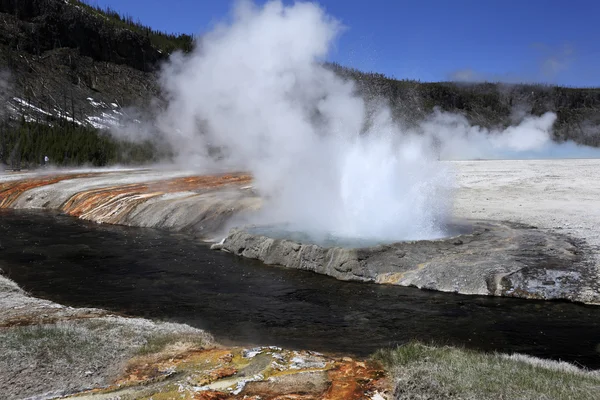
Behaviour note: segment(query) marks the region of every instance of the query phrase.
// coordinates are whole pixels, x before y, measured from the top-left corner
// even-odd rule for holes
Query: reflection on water
[[[73,306],[93,306],[133,315],[185,323],[209,330],[223,343],[248,344],[264,344],[366,355],[381,347],[402,343],[412,339],[462,345],[476,349],[526,353],[542,357],[567,360],[594,368],[600,368],[600,355],[596,349],[600,342],[600,307],[584,306],[560,302],[547,302],[455,295],[400,287],[344,282],[311,273],[267,266],[220,252],[216,252],[186,236],[145,229],[97,225],[62,216],[28,212],[0,211],[0,264],[8,276],[35,295]]]

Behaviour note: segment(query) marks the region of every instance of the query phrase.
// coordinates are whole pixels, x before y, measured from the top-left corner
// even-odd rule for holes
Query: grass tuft
[[[197,334],[181,333],[172,333],[170,334],[156,334],[149,337],[144,345],[143,345],[137,350],[136,355],[141,356],[163,352],[170,346],[174,346],[199,349],[202,349],[206,344],[204,337]]]
[[[600,373],[596,371],[587,371],[567,363],[543,360],[528,356],[478,353],[474,351],[446,346],[438,347],[414,342],[389,350],[380,350],[373,357],[384,364],[391,373],[395,382],[394,399],[519,399],[554,399],[558,400],[577,399],[597,399],[600,392]]]

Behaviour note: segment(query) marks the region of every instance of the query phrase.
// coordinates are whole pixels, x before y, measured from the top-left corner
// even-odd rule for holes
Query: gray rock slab
[[[504,296],[537,299],[562,299],[596,304],[600,304],[594,266],[586,252],[585,244],[561,234],[541,230],[522,224],[497,221],[474,220],[459,222],[472,226],[470,233],[437,240],[409,241],[364,248],[323,247],[251,233],[251,229],[233,229],[222,243],[212,246],[243,257],[260,260],[267,264],[310,271],[331,276],[341,280],[382,283],[464,294]],[[591,287],[596,296],[589,297]]]

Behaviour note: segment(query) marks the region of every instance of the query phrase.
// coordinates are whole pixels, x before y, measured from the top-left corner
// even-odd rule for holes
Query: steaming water
[[[476,349],[526,353],[542,357],[567,360],[600,369],[600,308],[564,303],[454,295],[400,287],[344,282],[307,272],[266,266],[225,253],[212,251],[186,236],[170,234],[154,230],[96,225],[67,217],[0,210],[0,264],[7,275],[33,294],[68,305],[100,307],[132,315],[181,322],[209,330],[223,343],[279,345],[289,347],[367,355],[379,348],[416,339],[462,345]]]
[[[345,236],[364,235],[368,237],[400,240],[433,238],[442,234],[441,226],[450,206],[451,175],[429,154],[427,137],[415,133],[406,135],[394,121],[389,107],[378,101],[369,103],[360,96],[354,83],[341,78],[322,64],[344,27],[316,3],[269,1],[257,6],[250,1],[237,2],[230,17],[202,36],[201,43],[189,54],[174,54],[162,68],[160,82],[164,97],[169,100],[165,108],[154,113],[150,126],[135,124],[129,129],[117,129],[116,133],[135,138],[159,137],[170,146],[177,161],[202,173],[211,168],[249,171],[255,178],[254,185],[269,204],[264,207],[260,223],[285,222],[301,226],[303,230],[331,230]],[[219,148],[217,160],[211,156],[211,149]]]
[[[304,231],[296,229],[289,225],[281,224],[283,225],[256,226],[246,229],[248,232],[269,237],[276,239],[285,239],[304,244],[314,244],[323,247],[332,247],[359,248],[375,246],[381,244],[387,244],[395,242],[391,240],[379,240],[371,238],[366,238],[341,236],[328,232],[314,232],[308,233]]]
[[[333,232],[317,231],[308,232],[288,224],[280,224],[276,225],[270,225],[252,226],[244,229],[253,234],[261,235],[277,239],[285,239],[304,244],[313,244],[324,247],[362,248],[395,243],[402,241],[388,238],[379,239],[368,236],[364,237],[341,235]],[[428,236],[428,240],[440,239],[468,233],[472,230],[469,225],[456,223],[448,225],[442,228],[437,236]],[[412,239],[408,238],[407,241]]]
[[[515,116],[516,125],[503,130],[473,127],[464,115],[437,110],[416,125],[405,121],[373,92],[364,97],[354,81],[344,79],[323,65],[343,28],[342,23],[316,3],[273,0],[264,2],[238,1],[229,17],[217,24],[213,30],[202,34],[199,44],[188,54],[174,53],[160,71],[161,98],[168,99],[166,106],[155,110],[147,123],[115,128],[115,134],[131,138],[157,140],[169,145],[178,163],[202,173],[212,169],[249,171],[255,177],[254,186],[268,202],[258,223],[286,222],[301,226],[304,231],[332,231],[341,236],[399,240],[431,239],[445,235],[444,226],[452,208],[453,175],[437,159],[502,158],[560,153],[551,133],[557,115],[549,112],[539,116],[528,116],[521,109]],[[574,144],[562,156],[578,149]]]

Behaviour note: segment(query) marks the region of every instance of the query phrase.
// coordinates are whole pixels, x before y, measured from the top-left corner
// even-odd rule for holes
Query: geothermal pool
[[[370,237],[352,237],[340,235],[333,232],[305,232],[298,229],[291,225],[285,224],[272,224],[270,225],[257,225],[244,228],[245,232],[277,239],[284,239],[303,244],[312,244],[324,247],[365,248],[385,244],[391,244],[399,241],[387,239],[382,240]],[[442,239],[472,232],[472,228],[466,221],[454,221],[444,226],[444,233],[439,235],[439,237],[432,237],[428,240]],[[410,241],[410,238],[404,241]]]
[[[541,357],[565,360],[593,368],[600,368],[600,307],[578,305],[569,303],[455,295],[394,286],[345,282],[307,272],[272,267],[224,253],[215,251],[187,236],[155,230],[92,224],[69,217],[43,213],[0,210],[0,266],[8,276],[34,295],[68,305],[98,307],[130,315],[185,323],[208,330],[222,343],[250,345],[258,344],[367,355],[379,348],[405,342],[412,339],[459,345],[482,350],[525,353]]]

